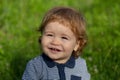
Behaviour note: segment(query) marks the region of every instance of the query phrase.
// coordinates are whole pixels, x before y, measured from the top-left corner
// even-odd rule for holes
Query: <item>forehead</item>
[[[53,21],[55,22],[50,22],[46,25],[45,30],[47,29],[47,30],[51,29],[49,30],[55,29],[53,30],[58,30],[58,28],[61,32],[61,30],[66,31],[71,31],[72,32],[69,26],[69,25],[61,23],[57,21]]]
[[[70,21],[67,20],[63,18],[54,18],[56,19],[52,19],[48,21],[46,25],[50,24],[48,23],[52,23],[56,22],[64,26],[64,27],[68,27],[74,34],[73,28],[76,28],[71,25]]]
[[[62,33],[70,34],[70,35],[74,36],[74,34],[70,28],[65,25],[58,22],[52,22],[48,24],[47,24],[45,28],[45,32],[48,31],[48,32],[53,31],[59,33],[59,32]]]

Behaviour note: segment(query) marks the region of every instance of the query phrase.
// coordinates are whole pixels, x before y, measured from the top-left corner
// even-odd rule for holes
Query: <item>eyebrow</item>
[[[52,31],[48,30],[44,30],[43,33],[54,33]]]

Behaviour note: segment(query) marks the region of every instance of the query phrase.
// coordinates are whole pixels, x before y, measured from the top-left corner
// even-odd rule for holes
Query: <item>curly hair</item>
[[[75,51],[73,51],[72,55],[76,58],[81,54],[84,47],[87,42],[86,27],[85,29],[86,24],[85,20],[82,14],[74,9],[73,8],[63,7],[56,7],[51,9],[45,14],[45,15],[39,28],[39,30],[41,33],[42,34],[45,28],[48,23],[57,21],[58,22],[70,28],[71,30],[74,34],[76,38],[79,43],[79,46],[77,50]]]

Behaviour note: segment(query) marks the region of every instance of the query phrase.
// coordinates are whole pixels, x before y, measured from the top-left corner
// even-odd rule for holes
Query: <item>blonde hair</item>
[[[77,11],[71,8],[65,7],[57,7],[50,9],[45,15],[40,26],[39,31],[42,33],[43,32],[45,28],[48,23],[57,21],[58,22],[64,25],[68,25],[66,26],[69,27],[71,29],[75,36],[77,41],[79,42],[79,46],[77,50],[78,51],[73,51],[72,55],[76,58],[80,55],[83,49],[83,48],[85,45],[87,41],[85,25],[85,21],[83,16]]]

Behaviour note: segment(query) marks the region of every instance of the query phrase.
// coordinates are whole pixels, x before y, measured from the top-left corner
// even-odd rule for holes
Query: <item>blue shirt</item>
[[[36,57],[28,62],[26,68],[22,77],[22,80],[90,80],[90,74],[88,73],[85,60],[79,57],[80,58],[75,59],[75,58],[71,56],[69,60],[64,64],[60,64],[56,63],[51,59],[44,54],[43,54],[40,56]]]

